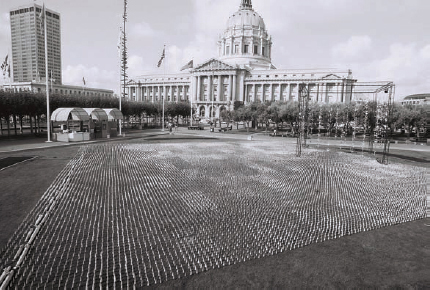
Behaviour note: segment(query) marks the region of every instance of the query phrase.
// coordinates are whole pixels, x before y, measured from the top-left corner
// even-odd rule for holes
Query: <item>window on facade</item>
[[[235,53],[236,55],[239,51],[239,46],[237,45],[235,45]]]
[[[254,52],[252,53],[257,54],[258,54],[258,46],[256,45],[254,45]]]
[[[262,56],[265,56],[265,47],[262,47]]]
[[[249,53],[249,45],[245,45],[244,48],[244,53]]]
[[[229,55],[229,51],[230,47],[228,46],[226,46],[226,50],[225,54],[228,55]]]

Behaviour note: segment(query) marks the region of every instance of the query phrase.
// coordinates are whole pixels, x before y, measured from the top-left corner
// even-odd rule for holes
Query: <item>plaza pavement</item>
[[[107,142],[133,139],[138,138],[149,138],[164,135],[169,135],[168,128],[164,132],[160,129],[148,129],[144,130],[132,130],[124,132],[123,136],[119,136],[108,139],[99,139],[82,142],[71,142],[67,143],[59,142],[46,142],[46,139],[41,138],[19,139],[14,139],[12,135],[10,139],[0,139],[0,153],[7,152],[22,151],[36,149],[44,149],[59,146],[72,146],[90,144],[101,142]],[[177,131],[172,131],[172,137],[177,137],[181,135],[190,136],[195,136],[205,138],[230,139],[247,141],[252,136],[252,141],[266,141],[281,140],[287,144],[296,144],[296,138],[284,137],[272,137],[267,133],[263,132],[255,133],[246,133],[242,131],[239,133],[234,129],[230,132],[224,133],[218,132],[218,126],[213,133],[207,128],[204,130],[189,130],[185,127],[179,127]],[[428,159],[430,162],[430,145],[419,143],[410,143],[408,144],[404,143],[394,143],[390,144],[390,149],[406,151],[411,151],[428,152]],[[309,145],[314,146],[318,145],[330,147],[352,147],[351,142],[333,139],[320,139],[314,138],[308,142]],[[361,141],[357,139],[354,144],[355,149],[362,148],[367,149],[367,143],[363,146]],[[374,147],[381,151],[382,146],[380,144],[375,143]]]
[[[26,287],[47,285],[50,280],[53,287],[96,287],[100,285],[129,287],[151,285],[213,269],[301,247],[310,243],[332,239],[345,235],[422,217],[415,209],[422,202],[411,196],[404,201],[384,204],[385,194],[378,190],[369,196],[361,210],[345,199],[334,202],[342,209],[336,214],[330,205],[333,201],[322,191],[310,196],[307,202],[301,205],[302,197],[314,192],[312,186],[300,193],[296,192],[301,186],[290,181],[301,182],[299,177],[288,181],[282,179],[298,170],[312,170],[303,176],[312,176],[317,171],[326,176],[317,188],[328,187],[333,180],[355,189],[344,191],[343,195],[362,190],[357,185],[346,183],[347,177],[337,176],[345,166],[366,180],[373,177],[367,170],[376,170],[388,178],[390,174],[386,167],[377,164],[354,166],[350,155],[327,153],[310,155],[312,166],[294,158],[294,153],[285,153],[282,149],[286,145],[294,152],[295,139],[272,138],[264,134],[253,134],[254,144],[244,142],[239,148],[236,141],[248,141],[248,134],[228,134],[205,131],[192,132],[181,129],[173,135],[157,130],[126,134],[125,137],[81,143],[97,145],[92,147],[85,146],[53,183],[33,213],[15,235],[17,243],[8,244],[9,253],[17,257],[26,256],[26,248],[18,246],[34,241],[34,247],[45,250],[28,253],[15,285]],[[172,148],[167,144],[156,145],[137,143],[122,144],[115,141],[145,138],[155,140],[162,136],[167,140],[185,136],[221,138],[235,141],[220,147],[210,143],[192,145],[193,150],[189,151],[188,145],[176,145]],[[56,146],[74,146],[70,143],[64,144],[34,142],[34,144],[11,144],[0,148],[14,152]],[[418,184],[404,176],[402,166],[394,166],[400,175],[396,184],[406,183],[412,188],[404,190],[406,194],[412,193]],[[297,205],[285,200],[279,203],[278,187],[288,187],[287,191],[297,195]],[[136,191],[154,191],[154,196],[145,201],[124,193]],[[383,214],[386,206],[401,206],[408,203],[402,215]],[[272,143],[274,151],[264,158],[264,149],[257,144]],[[112,190],[115,199],[104,201],[103,190]],[[204,196],[208,182],[213,187],[211,200]],[[188,172],[185,184],[175,183],[176,177],[184,177],[181,172]],[[197,223],[188,216],[190,212],[201,217],[203,221]],[[91,225],[97,223],[102,225],[102,233],[96,233]],[[124,204],[138,212],[124,213],[121,209]],[[279,208],[292,206],[288,217]],[[142,177],[130,178],[141,170],[146,170]],[[45,255],[46,248],[55,251],[56,255]],[[106,244],[115,252],[106,255]],[[289,230],[284,233],[285,221],[288,221]],[[137,256],[146,257],[143,266]],[[231,223],[231,219],[241,219],[239,224]],[[215,223],[225,228],[219,233]],[[124,227],[124,222],[133,224],[132,228]],[[259,181],[252,177],[259,170]],[[374,195],[382,199],[373,204]],[[119,217],[109,222],[111,214]],[[93,171],[97,167],[104,170],[99,173]],[[111,182],[107,189],[99,186]],[[190,201],[177,207],[177,202]],[[219,162],[220,155],[227,165]],[[178,194],[184,195],[184,199],[177,199]],[[66,241],[71,247],[62,248]],[[337,160],[340,156],[350,161]],[[78,201],[86,200],[84,207]],[[397,185],[392,189],[399,193]],[[112,205],[103,208],[103,203]],[[321,200],[325,209],[321,211]],[[323,217],[328,213],[332,218]],[[236,191],[231,196],[230,189]],[[75,248],[80,243],[82,249]],[[124,257],[120,253],[130,253]],[[87,192],[95,193],[88,197]],[[197,152],[204,153],[202,158]],[[161,176],[156,173],[163,170]],[[77,200],[75,194],[81,194]],[[238,216],[229,216],[236,212]],[[151,156],[151,163],[146,162]],[[142,220],[142,212],[146,218]]]

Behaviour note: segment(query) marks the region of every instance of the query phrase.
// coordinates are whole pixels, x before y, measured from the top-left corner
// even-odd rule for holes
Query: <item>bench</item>
[[[230,127],[224,127],[219,129],[219,132],[225,132],[231,130],[232,130],[232,126],[228,126]]]
[[[188,126],[188,130],[204,130],[204,127],[202,126]]]

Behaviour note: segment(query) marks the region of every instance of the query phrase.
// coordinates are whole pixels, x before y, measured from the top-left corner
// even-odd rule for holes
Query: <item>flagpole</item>
[[[191,101],[190,100],[191,106],[191,112],[190,116],[191,114],[190,126],[193,126],[193,99],[194,93],[196,90],[197,89],[193,87],[192,90],[194,90],[190,93],[190,97]],[[193,84],[196,86],[197,86],[197,83]],[[192,60],[193,62],[193,59]]]
[[[166,59],[163,63],[163,86],[162,103],[162,132],[166,131],[165,130],[164,121],[164,114],[165,104],[164,102],[166,91],[164,86],[165,80],[164,81],[165,75],[165,65]],[[164,46],[164,51],[163,49],[164,55],[165,59],[166,57],[165,48],[165,44]]]
[[[212,71],[212,75],[211,90],[212,103],[211,110],[211,121],[213,124],[213,119],[214,103],[214,71]]]
[[[45,7],[43,2],[43,9],[42,13],[43,13],[44,28],[44,32],[45,52],[45,72],[46,84],[47,114],[46,118],[47,124],[47,130],[48,140],[45,142],[52,142],[50,134],[51,134],[50,117],[49,95],[49,88],[48,67],[48,58],[47,37],[47,25]]]
[[[9,62],[8,69],[7,67],[8,71],[7,72],[9,80],[9,85],[10,91],[12,91],[12,87],[11,83],[12,83],[11,77],[10,68],[12,61],[12,53],[11,55],[10,51],[8,47]]]

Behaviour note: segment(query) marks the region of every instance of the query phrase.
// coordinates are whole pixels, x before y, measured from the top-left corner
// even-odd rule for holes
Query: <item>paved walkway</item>
[[[39,137],[20,139],[0,139],[0,152],[7,152],[46,148],[60,146],[69,146],[96,143],[101,142],[118,141],[122,139],[129,139],[151,137],[155,135],[169,135],[167,128],[164,132],[159,129],[148,129],[146,130],[135,130],[128,132],[126,132],[121,136],[108,139],[99,139],[81,142],[72,142],[68,143],[58,142],[49,142]],[[296,144],[296,138],[284,137],[271,137],[266,133],[262,132],[256,133],[252,132],[248,133],[244,132],[238,132],[233,134],[230,132],[224,133],[218,132],[219,128],[215,128],[215,132],[210,132],[209,128],[197,131],[189,130],[185,127],[180,127],[177,132],[174,132],[174,135],[194,136],[242,140],[249,140],[251,135],[253,141],[267,141],[282,140],[287,143]],[[390,149],[401,150],[426,152],[430,152],[430,146],[418,143],[419,144],[409,143],[411,144],[400,143],[396,144],[390,144]],[[319,143],[323,146],[329,146],[350,147],[352,142],[332,139],[321,139]],[[313,139],[307,142],[312,145],[318,145],[318,139]],[[361,148],[362,141],[355,141],[354,148]],[[375,143],[374,147],[382,146]],[[363,149],[367,149],[367,142],[366,145]]]
[[[99,139],[87,141],[79,142],[48,142],[44,139],[39,137],[20,139],[6,139],[0,140],[0,153],[9,152],[22,151],[36,149],[42,149],[54,147],[65,146],[72,146],[77,145],[90,144],[100,142],[104,142],[126,140],[137,138],[146,137],[156,135],[161,135],[168,134],[168,132],[163,132],[159,129],[147,129],[149,130],[127,132],[120,136],[108,139]]]

